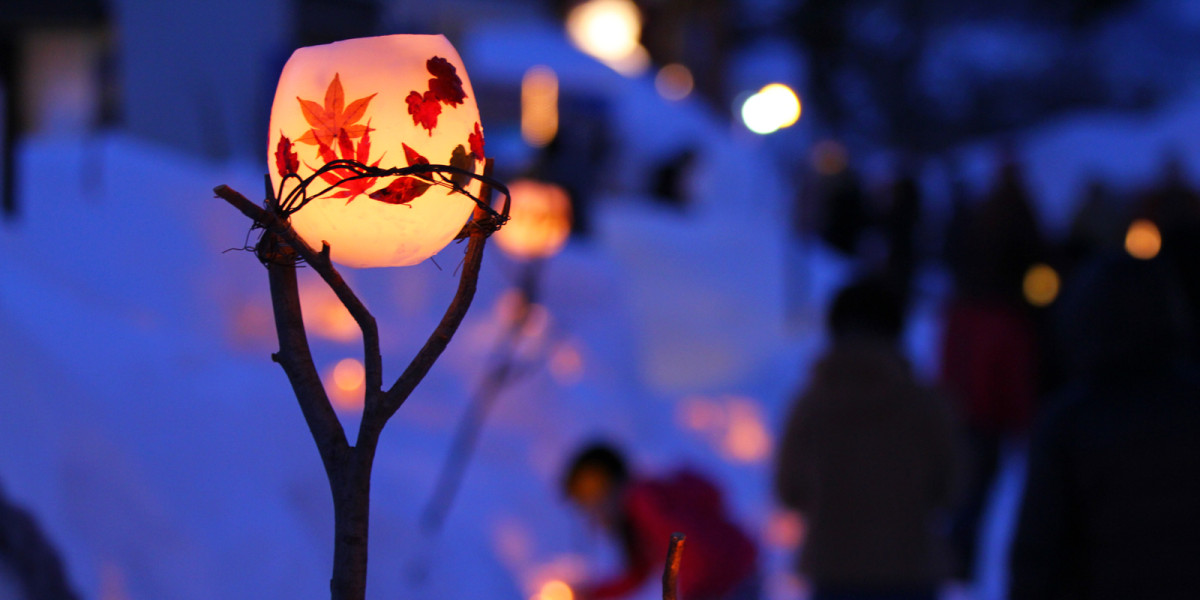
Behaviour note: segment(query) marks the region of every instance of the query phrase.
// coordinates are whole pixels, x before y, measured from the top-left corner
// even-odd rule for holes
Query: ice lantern
[[[306,178],[331,161],[348,159],[379,168],[405,167],[417,164],[442,164],[481,173],[484,158],[483,137],[475,97],[460,57],[452,45],[442,35],[393,35],[349,40],[295,50],[282,70],[271,112],[268,153],[273,185],[278,194],[286,172]],[[457,235],[475,207],[471,199],[441,183],[441,175],[372,177],[344,181],[350,174],[340,169],[323,174],[307,188],[310,201],[290,216],[291,223],[303,240],[318,250],[327,241],[333,261],[349,267],[405,266],[418,263],[437,253]],[[300,181],[295,176],[283,181],[283,195]],[[480,185],[472,178],[466,190],[477,197]],[[334,184],[332,189],[316,198],[312,195]]]
[[[517,259],[547,258],[557,253],[565,243],[570,233],[572,216],[569,196],[562,187],[549,183],[527,179],[514,181],[509,187],[511,198],[510,219],[504,228],[494,234],[496,242],[505,253]]]

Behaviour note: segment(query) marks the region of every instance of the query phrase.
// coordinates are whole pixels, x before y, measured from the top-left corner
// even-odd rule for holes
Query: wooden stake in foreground
[[[682,533],[677,532],[672,534],[669,544],[663,576],[663,600],[678,600],[678,578],[684,543],[687,537]]]

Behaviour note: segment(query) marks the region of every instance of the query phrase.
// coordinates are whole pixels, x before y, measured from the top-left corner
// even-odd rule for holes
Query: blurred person
[[[1125,233],[1126,221],[1113,193],[1105,181],[1097,177],[1091,177],[1086,183],[1081,201],[1072,219],[1065,246],[1065,257],[1069,265],[1077,265],[1102,252],[1106,252],[1121,246]]]
[[[954,274],[955,291],[944,312],[940,371],[941,385],[957,405],[964,420],[969,455],[965,492],[955,512],[951,532],[954,551],[953,578],[963,582],[972,582],[976,570],[979,524],[1007,444],[1018,443],[1025,438],[1039,391],[1039,340],[1037,325],[1023,296],[1024,274],[1043,256],[1043,245],[1020,168],[1010,149],[1005,149],[996,184],[970,216]]]
[[[889,193],[890,204],[884,220],[887,233],[888,249],[886,268],[889,276],[902,294],[906,304],[911,291],[912,281],[917,265],[916,235],[922,209],[921,192],[914,166],[910,164],[911,160],[906,158],[903,162],[890,186]]]
[[[630,596],[649,580],[662,575],[671,535],[677,531],[686,535],[683,559],[678,579],[680,596],[689,600],[756,600],[759,590],[756,543],[729,518],[720,492],[712,482],[694,471],[683,469],[658,477],[636,476],[629,471],[625,458],[615,447],[604,443],[595,443],[582,448],[570,462],[562,478],[563,491],[569,500],[586,513],[589,518],[617,539],[625,561],[624,571],[611,577],[575,587],[575,595],[581,600],[598,600]]]
[[[919,383],[896,343],[904,326],[901,296],[883,283],[870,280],[847,287],[837,295],[828,318],[833,344],[816,365],[810,382],[788,415],[776,457],[775,490],[781,505],[800,513],[807,531],[797,566],[813,587],[812,600],[933,600],[945,575],[945,541],[938,531],[940,513],[950,508],[956,483],[959,459],[952,410],[942,397]]]
[[[1186,355],[1189,339],[1188,314],[1172,273],[1162,263],[1109,255],[1083,268],[1060,302],[1058,331],[1068,349],[1069,384],[1055,397],[1039,421],[1032,440],[1025,486],[1010,558],[1009,598],[1016,600],[1069,598],[1083,600],[1146,598],[1177,599],[1197,597],[1195,566],[1200,559],[1200,374]]]
[[[825,215],[825,221],[821,235],[826,242],[845,256],[852,257],[857,256],[860,239],[870,223],[866,205],[866,198],[859,173],[850,164],[834,174],[822,177],[825,184],[823,211]]]
[[[1159,181],[1150,189],[1141,195],[1135,215],[1153,221],[1159,229],[1161,237],[1161,255],[1176,271],[1191,313],[1200,315],[1200,193],[1189,183],[1182,158],[1177,152],[1166,155]],[[1200,330],[1194,329],[1199,323],[1193,323],[1193,338],[1200,334]]]

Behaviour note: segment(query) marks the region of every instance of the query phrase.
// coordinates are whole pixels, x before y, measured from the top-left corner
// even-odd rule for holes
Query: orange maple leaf
[[[351,140],[361,137],[367,132],[367,126],[357,122],[365,116],[369,103],[378,94],[374,94],[355,100],[347,105],[339,74],[336,73],[326,91],[323,105],[311,100],[307,100],[297,97],[304,117],[312,128],[296,141],[330,148],[335,146],[343,134]],[[343,155],[343,159],[353,157]]]

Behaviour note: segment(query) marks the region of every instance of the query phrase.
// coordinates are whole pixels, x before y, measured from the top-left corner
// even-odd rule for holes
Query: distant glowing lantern
[[[648,66],[649,60],[646,50],[639,44],[642,22],[640,11],[632,0],[587,0],[573,8],[567,15],[566,26],[569,38],[578,48],[625,75],[637,75]]]
[[[682,64],[674,63],[666,65],[659,70],[654,81],[657,92],[665,99],[672,101],[684,100],[694,89],[694,79],[690,70]]]
[[[527,70],[522,79],[521,92],[521,131],[523,139],[532,147],[543,147],[549,144],[558,133],[558,78],[552,69],[543,65],[537,65]]]
[[[569,197],[564,189],[554,184],[526,179],[514,181],[508,188],[511,195],[510,221],[494,235],[495,241],[504,252],[516,258],[523,259],[546,258],[558,252],[566,241],[570,232],[572,215]]]
[[[1162,241],[1160,231],[1154,222],[1148,219],[1136,219],[1131,224],[1126,234],[1125,241],[1125,248],[1128,253],[1135,258],[1143,260],[1149,260],[1155,257],[1161,249]]]
[[[332,385],[329,390],[330,398],[335,407],[344,410],[358,410],[362,408],[365,380],[365,367],[359,360],[352,358],[345,358],[337,363],[329,373],[327,379]]]
[[[574,595],[569,585],[564,582],[557,580],[553,580],[544,584],[536,595],[534,596],[533,600],[572,600]]]
[[[299,288],[302,305],[302,315],[305,327],[318,337],[339,342],[350,342],[360,339],[361,331],[353,317],[331,289],[314,276],[301,278]]]
[[[795,512],[778,510],[769,516],[764,537],[768,544],[775,547],[787,549],[794,549],[803,541],[804,525],[799,515]]]
[[[800,100],[793,90],[787,86],[779,83],[773,83],[765,86],[756,93],[748,97],[741,106],[741,117],[747,128],[756,133],[765,135],[790,126],[797,122],[801,113],[801,105]]]
[[[1039,262],[1028,269],[1023,279],[1023,292],[1026,299],[1032,306],[1043,307],[1050,305],[1056,299],[1060,289],[1060,277],[1054,268]]]
[[[573,343],[562,343],[553,351],[548,365],[550,373],[556,382],[562,385],[572,385],[580,381],[584,372],[583,356],[579,348]]]
[[[393,35],[344,41],[295,50],[282,72],[271,112],[268,155],[273,187],[285,195],[330,162],[348,160],[380,168],[405,167],[421,164],[448,165],[476,173],[483,171],[484,141],[475,96],[460,58],[451,44],[441,35]],[[459,232],[475,206],[469,197],[452,191],[443,174],[348,178],[355,174],[342,168],[322,172],[306,190],[313,199],[289,217],[303,241],[318,249],[328,241],[333,261],[352,267],[404,266],[419,263],[444,248]],[[452,177],[472,194],[478,194],[480,184],[470,177]]]

